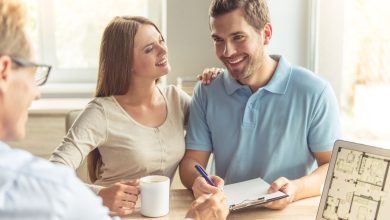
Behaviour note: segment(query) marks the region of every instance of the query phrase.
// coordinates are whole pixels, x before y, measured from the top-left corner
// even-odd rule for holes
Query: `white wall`
[[[343,75],[342,77],[343,59],[343,52],[344,28],[345,18],[344,20],[345,12],[345,1],[335,0],[328,0],[324,1],[320,1],[319,32],[318,39],[319,39],[318,46],[318,73],[330,82],[340,103],[342,89]]]
[[[273,27],[273,37],[272,37],[269,49],[271,54],[280,54],[284,56],[293,64],[302,66],[313,70],[310,61],[310,30],[310,23],[309,19],[311,15],[310,0],[269,0],[268,2],[271,18],[271,23]]]
[[[208,23],[208,8],[211,0],[167,0],[167,40],[169,51],[169,57],[172,70],[167,77],[169,83],[176,83],[176,77],[181,76],[195,76],[203,70],[204,68],[214,66],[222,66],[214,54],[213,44],[210,35]]]

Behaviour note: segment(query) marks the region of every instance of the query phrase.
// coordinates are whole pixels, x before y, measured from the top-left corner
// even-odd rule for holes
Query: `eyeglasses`
[[[17,65],[23,67],[34,67],[36,68],[35,73],[35,81],[37,86],[40,86],[45,84],[48,78],[51,68],[51,66],[50,65],[40,64],[35,63],[30,61],[19,58],[13,57],[11,57],[12,62],[13,62]]]

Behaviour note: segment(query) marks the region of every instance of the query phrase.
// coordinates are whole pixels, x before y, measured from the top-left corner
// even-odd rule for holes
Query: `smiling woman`
[[[190,98],[186,93],[173,86],[163,87],[156,84],[157,80],[168,73],[170,66],[168,60],[168,53],[163,36],[155,24],[143,17],[135,16],[118,16],[113,19],[105,29],[101,44],[98,81],[95,97],[75,121],[63,141],[53,154],[50,160],[54,162],[64,164],[76,169],[87,158],[89,176],[93,184],[88,186],[103,198],[103,203],[113,212],[123,215],[132,213],[139,194],[137,178],[148,175],[163,175],[172,179],[179,163],[184,154],[184,131]]]

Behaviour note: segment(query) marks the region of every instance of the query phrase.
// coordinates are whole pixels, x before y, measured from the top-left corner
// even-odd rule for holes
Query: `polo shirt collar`
[[[230,72],[229,74],[228,70],[225,70],[223,76],[223,78],[225,89],[228,95],[232,95],[234,93],[238,90],[242,88],[246,88],[249,86],[245,85],[242,85],[235,80],[235,79],[231,77]]]
[[[285,94],[286,91],[289,83],[292,67],[291,69],[291,65],[283,56],[271,55],[272,56],[270,57],[279,62],[276,69],[271,79],[268,83],[268,84],[264,86],[264,89],[272,93],[281,94]]]
[[[274,60],[278,61],[278,65],[270,81],[262,88],[272,93],[281,94],[285,94],[286,91],[288,86],[291,73],[291,65],[283,56],[271,55],[271,56]],[[225,89],[228,95],[231,95],[238,90],[241,89],[246,88],[244,89],[248,89],[250,88],[246,85],[242,85],[235,80],[231,76],[226,69],[223,75]]]

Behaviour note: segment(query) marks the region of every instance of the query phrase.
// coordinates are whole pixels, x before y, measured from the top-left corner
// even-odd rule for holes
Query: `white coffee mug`
[[[170,179],[165,176],[154,175],[150,175],[152,176],[147,176],[140,179],[141,208],[141,214],[148,217],[160,217],[169,214],[169,201]]]

